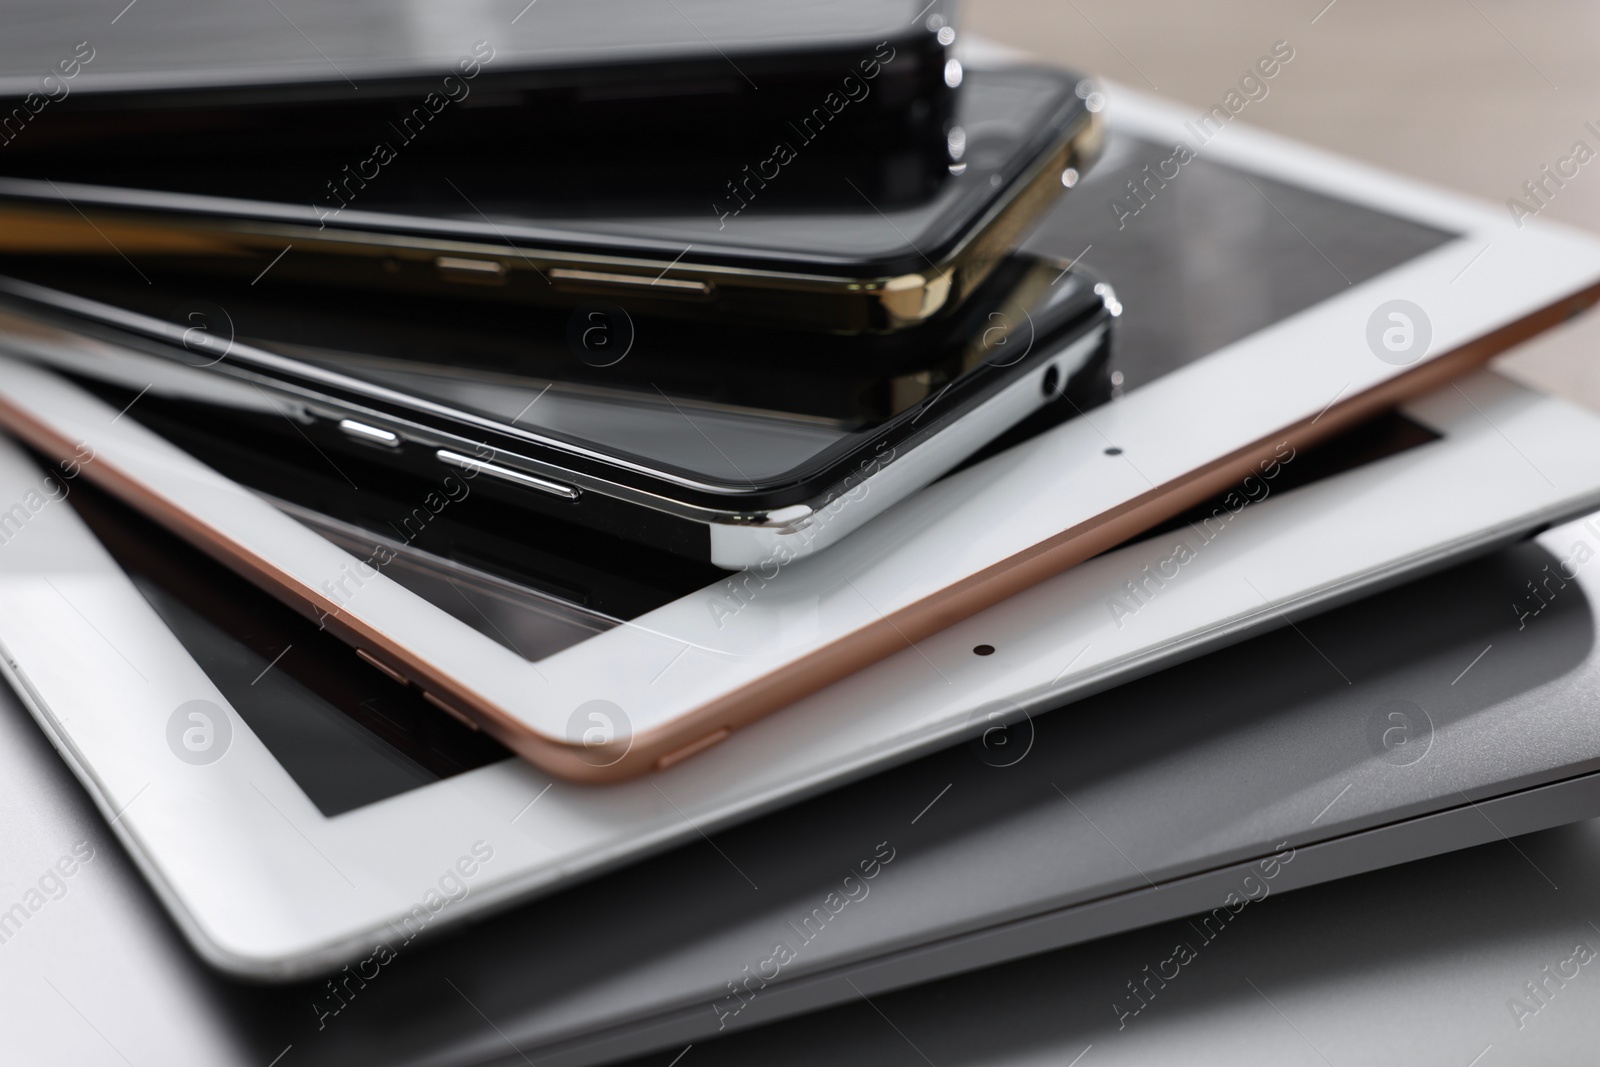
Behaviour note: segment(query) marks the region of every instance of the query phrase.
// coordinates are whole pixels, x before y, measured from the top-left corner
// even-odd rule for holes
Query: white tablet
[[[41,373],[9,368],[0,382],[0,419],[42,447],[66,454],[83,442],[100,457],[85,470],[318,617],[369,656],[542,767],[572,778],[607,781],[660,769],[698,754],[759,717],[917,642],[1224,489],[1272,457],[1283,441],[1297,448],[1446,379],[1582,307],[1600,293],[1600,243],[1571,231],[1527,221],[1235,126],[1189,149],[1185,114],[1128,98],[1110,103],[1112,136],[1103,164],[1045,225],[1044,234],[1125,289],[1127,348],[1164,344],[1161,361],[1147,359],[1121,399],[916,495],[818,557],[796,560],[779,543],[770,559],[708,589],[687,581],[658,604],[553,651],[525,657],[426,602],[142,429],[137,408],[124,418]],[[14,351],[102,345],[58,330],[3,342]]]
[[[42,467],[9,444],[1,448],[0,663],[199,952],[213,964],[244,975],[281,979],[402,953],[414,938],[967,735],[984,734],[997,760],[1028,741],[1025,716],[1222,642],[1600,505],[1600,419],[1484,372],[1410,405],[1385,457],[1294,489],[1287,487],[1324,459],[1297,453],[1192,521],[1085,563],[744,730],[725,745],[646,780],[596,788],[555,779],[449,721],[406,706],[407,691],[375,671],[315,651],[328,637],[253,589],[231,591],[204,557],[123,534],[92,512],[97,490]],[[88,516],[108,535],[115,559],[85,525]],[[908,798],[908,819],[930,798]],[[729,878],[751,877],[730,860]]]

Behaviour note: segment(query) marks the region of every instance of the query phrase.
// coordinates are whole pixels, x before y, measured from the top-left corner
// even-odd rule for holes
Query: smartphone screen
[[[1116,286],[1124,304],[1135,310],[1121,319],[1116,369],[1131,389],[1452,240],[1448,232],[1197,157],[1136,216],[1119,209],[1130,181],[1150,162],[1169,158],[1172,148],[1121,134],[1112,128],[1102,165],[1044,218],[1028,247],[1088,263]],[[490,385],[407,362],[426,353],[431,341],[397,349],[361,370],[414,393],[421,390],[483,417],[519,425],[530,418],[554,435],[576,425],[624,450],[637,446],[648,460],[745,484],[788,463],[823,454],[866,424],[860,411],[814,405],[786,409],[754,394],[740,395],[738,382],[783,381],[786,394],[802,395],[784,375],[809,364],[803,350],[767,349],[757,335],[733,333],[754,343],[728,345],[722,367],[744,366],[748,373],[716,371],[701,382],[640,377],[662,384],[670,401],[633,387],[627,404],[611,404],[617,379],[575,378],[575,389],[539,394],[553,376],[522,356],[469,355],[475,344],[436,349],[475,372],[492,374]],[[275,338],[331,366],[352,359],[352,347],[279,334]],[[613,374],[648,368],[651,331],[640,334],[639,350],[611,368],[587,368],[568,351],[555,353],[586,372]],[[272,340],[275,331],[241,313],[240,335]],[[806,342],[822,363],[841,340],[819,337]],[[174,323],[186,301],[168,288],[173,308],[147,310]],[[525,354],[556,340],[548,328],[529,332]],[[399,334],[414,334],[413,324],[392,308]],[[632,435],[641,427],[671,424],[675,432]],[[751,422],[746,406],[782,415]],[[895,407],[880,400],[869,414],[876,419]],[[464,312],[458,320],[466,336],[476,315]],[[154,297],[154,286],[129,286]],[[915,390],[916,366],[907,363]]]
[[[230,346],[194,362],[217,364],[198,378],[251,371],[246,347],[294,359],[302,370],[281,380],[319,386],[307,369],[329,371],[368,390],[415,399],[392,407],[395,414],[541,459],[527,435],[703,486],[740,494],[815,482],[818,492],[839,479],[859,457],[906,451],[1022,377],[1105,315],[1091,280],[1034,257],[1017,257],[1003,264],[955,318],[886,337],[821,338],[798,332],[632,318],[620,307],[561,314],[535,308],[473,308],[453,304],[302,292],[294,300],[268,299],[246,286],[208,288],[209,326],[225,326]],[[166,320],[161,352],[176,360],[195,355],[181,346],[192,317],[168,311],[183,301],[166,285],[126,286],[90,273],[48,275],[63,290]],[[210,421],[299,448],[293,424],[263,405],[259,391],[241,388],[241,405],[209,411],[194,405],[188,417],[198,425]],[[1058,361],[1056,392],[1087,404],[1072,378],[1096,355],[1088,350]],[[426,449],[412,461],[419,468],[438,465]],[[166,389],[157,389],[142,406],[161,407]],[[336,437],[325,449],[336,455],[350,446]],[[307,425],[300,429],[316,441],[319,428]],[[323,385],[322,396],[347,395]]]
[[[744,251],[784,249],[798,267],[859,263],[858,270],[885,275],[928,269],[945,258],[979,215],[1003,196],[1085,113],[1076,75],[1047,69],[1022,68],[996,71],[974,70],[963,75],[941,155],[919,176],[917,163],[908,157],[861,155],[874,169],[856,168],[828,154],[827,131],[802,115],[771,129],[772,150],[761,158],[736,160],[730,174],[715,173],[708,200],[704,188],[675,189],[655,200],[640,198],[620,211],[607,197],[553,211],[554,202],[507,187],[502,179],[480,171],[455,180],[464,194],[511,237],[524,228],[653,240],[679,250],[691,244],[700,259],[737,263]],[[362,206],[398,214],[428,214],[482,222],[443,188],[435,197]]]
[[[73,92],[127,95],[144,90],[200,88],[211,94],[235,85],[275,89],[279,99],[292,99],[294,87],[322,87],[352,97],[369,81],[446,71],[479,39],[494,45],[495,63],[519,70],[609,68],[655,61],[717,61],[712,68],[737,81],[741,65],[754,70],[771,54],[789,57],[908,36],[934,16],[945,26],[946,3],[911,0],[856,0],[828,5],[825,11],[780,0],[744,0],[734,5],[712,0],[611,0],[600,6],[584,0],[544,0],[492,6],[479,0],[412,0],[400,5],[370,0],[333,4],[294,0],[199,9],[181,0],[142,0],[125,12],[86,0],[15,0],[7,5],[8,31],[0,40],[0,93],[22,95],[48,73],[65,74]],[[71,55],[89,27],[116,25],[92,45],[93,59],[76,68],[56,69],[58,55]]]
[[[1043,68],[951,74],[954,113],[931,136],[902,137],[904,122],[882,127],[851,102],[869,100],[877,82],[858,69],[841,74],[839,93],[775,116],[748,115],[734,127],[749,137],[725,138],[726,150],[708,150],[682,138],[653,146],[648,139],[701,116],[650,122],[647,114],[605,136],[637,153],[624,160],[561,136],[545,136],[504,124],[466,142],[430,140],[386,119],[355,138],[360,149],[316,147],[314,139],[263,140],[255,152],[207,153],[202,167],[185,151],[110,154],[101,150],[0,158],[0,174],[52,181],[0,182],[0,192],[60,205],[63,192],[81,208],[116,204],[136,210],[159,202],[143,192],[226,198],[227,202],[163,197],[161,211],[217,220],[261,218],[335,232],[359,231],[361,247],[379,248],[370,235],[386,231],[524,247],[660,254],[699,263],[856,277],[893,276],[930,269],[954,251],[988,212],[1004,204],[1049,153],[1089,119],[1076,76]],[[153,248],[133,251],[131,277],[163,260],[194,260],[199,248],[174,255]],[[262,272],[268,289],[301,268],[292,260],[286,270]],[[88,240],[75,254],[96,254],[100,247]],[[112,250],[105,249],[110,264],[128,268]],[[89,186],[139,191],[96,193]]]
[[[1171,147],[1118,133],[1113,125],[1101,167],[1046,216],[1028,247],[1070,259],[1078,256],[1113,284],[1130,313],[1120,319],[1115,367],[1125,389],[1133,389],[1452,240],[1453,233],[1197,157],[1134,218],[1116,210],[1127,185],[1150,161],[1168,158]],[[550,588],[560,588],[561,577],[594,603],[665,603],[676,586],[651,582],[650,575],[673,573],[665,558],[652,558],[623,596],[582,589],[605,590],[605,582],[552,563]],[[288,443],[279,455],[289,469],[322,470],[331,479],[326,507],[309,506],[338,516],[338,494],[352,495],[320,455],[285,425]],[[485,408],[521,417],[531,391],[490,398]],[[762,373],[790,369],[791,359],[767,359],[755,345],[745,361]],[[682,400],[714,410],[731,396],[685,389]],[[374,530],[389,530],[393,516],[367,515],[342,516]],[[701,439],[707,464],[733,466]],[[639,550],[617,544],[616,560],[640,558]],[[247,483],[248,440],[238,470],[228,471]],[[680,423],[686,433],[714,425],[698,418]],[[530,543],[527,530],[515,530],[507,545]],[[815,339],[820,359],[832,348],[832,339]],[[834,412],[830,435],[850,423]],[[497,373],[529,373],[502,362]],[[424,355],[428,344],[421,344],[401,355]],[[817,441],[799,433],[794,438],[808,448]],[[294,494],[282,485],[272,492],[292,500]],[[802,419],[795,423],[814,432],[819,424]],[[727,457],[737,462],[743,454],[735,447]]]

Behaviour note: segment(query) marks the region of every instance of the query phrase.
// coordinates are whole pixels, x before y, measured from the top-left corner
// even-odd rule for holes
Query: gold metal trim
[[[802,272],[773,271],[622,256],[517,248],[472,241],[321,228],[305,223],[169,214],[133,209],[0,201],[0,253],[81,255],[165,255],[206,260],[209,267],[236,264],[241,272],[260,268],[239,261],[271,259],[290,242],[296,251],[274,270],[325,281],[315,270],[332,257],[355,257],[384,262],[383,285],[404,287],[406,264],[429,268],[450,281],[504,287],[503,300],[541,301],[541,292],[618,291],[660,299],[660,312],[686,314],[696,301],[719,315],[734,301],[744,304],[740,317],[816,330],[854,333],[894,330],[922,323],[970,294],[1064,189],[1059,176],[1067,165],[1084,171],[1097,157],[1104,139],[1100,116],[1091,114],[1043,158],[1015,192],[946,259],[924,271],[895,276],[850,279]]]

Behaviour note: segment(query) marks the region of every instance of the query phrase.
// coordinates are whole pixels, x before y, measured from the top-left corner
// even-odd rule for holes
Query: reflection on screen
[[[347,645],[93,486],[79,480],[67,499],[233,708],[323,814],[330,817],[507,757],[509,753],[494,741],[467,728],[422,699],[419,691],[396,682],[358,659]]]
[[[809,185],[817,195],[827,189],[841,192],[839,208],[800,210],[764,186],[734,221],[706,211],[700,202],[662,200],[650,213],[639,209],[619,219],[597,209],[577,214],[563,201],[558,212],[543,209],[524,192],[512,198],[495,193],[491,176],[475,173],[464,191],[497,223],[610,234],[629,239],[644,237],[711,250],[749,247],[783,249],[795,255],[871,257],[900,254],[908,243],[936,260],[959,228],[953,224],[970,215],[999,188],[1009,184],[1031,159],[1023,147],[1034,144],[1072,94],[1072,81],[1063,75],[1024,69],[1013,71],[974,71],[963,84],[956,102],[955,128],[961,131],[961,156],[952,173],[916,202],[898,204],[863,190],[861,176],[825,169],[821,155],[796,135],[797,162],[769,188],[781,192],[786,185]],[[438,209],[468,221],[478,220],[461,208],[459,198],[441,197],[436,204],[415,200],[383,205],[384,210],[411,212]],[[889,186],[888,179],[874,172],[874,186]],[[896,161],[883,160],[881,170],[892,173]]]
[[[271,500],[277,506],[358,559],[370,561],[389,578],[496,642],[532,661],[545,658],[619,624],[618,620],[509,579],[410,547],[405,541],[376,534],[283,500]]]
[[[626,453],[700,477],[731,484],[760,484],[785,476],[851,435],[831,421],[790,416],[771,411],[743,411],[674,399],[658,388],[655,393],[554,384],[510,376],[461,375],[444,368],[409,368],[374,359],[362,365],[345,358],[317,358],[305,350],[272,347],[411,396],[427,397],[450,407],[576,442],[597,443],[611,452]]]
[[[1141,201],[1130,192],[1128,182],[1141,183],[1173,154],[1173,147],[1117,134],[1113,126],[1102,161],[1046,219],[1024,247],[1069,258],[1083,255],[1083,263],[1108,278],[1128,311],[1119,322],[1117,362],[1128,389],[1141,385],[1447,243],[1456,235],[1209,161],[1202,152],[1166,183],[1149,182]]]

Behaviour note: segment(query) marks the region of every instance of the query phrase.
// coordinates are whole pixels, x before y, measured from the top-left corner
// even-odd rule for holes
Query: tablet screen
[[[400,684],[358,660],[348,646],[87,481],[77,479],[66,499],[237,713],[324,815],[333,816],[509,756],[504,748],[429,705],[417,690]]]
[[[1173,146],[1118,134],[1113,123],[1101,161],[1046,218],[1025,246],[1027,250],[1075,259],[1112,282],[1127,311],[1118,322],[1115,357],[1127,390],[1142,385],[1453,240],[1458,235],[1207,160],[1203,149],[1185,164]]]

